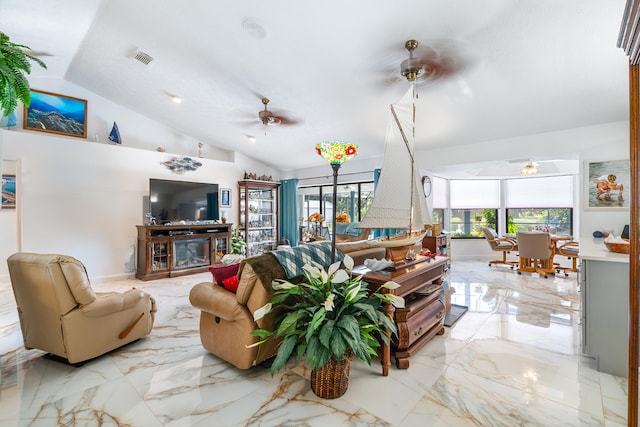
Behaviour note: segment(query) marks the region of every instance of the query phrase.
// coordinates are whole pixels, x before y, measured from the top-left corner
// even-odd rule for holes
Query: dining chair
[[[577,260],[579,257],[579,243],[575,241],[568,241],[557,248],[556,255],[566,257],[572,261],[572,267],[562,267],[556,266],[556,270],[559,274],[562,270],[565,276],[569,277],[569,272],[577,272]]]
[[[486,227],[482,229],[486,239],[493,251],[502,253],[502,259],[498,259],[489,261],[489,267],[493,264],[502,264],[509,265],[511,269],[518,265],[518,261],[507,261],[507,255],[509,252],[518,250],[517,242],[512,238],[501,236],[499,236],[495,230],[491,228]]]
[[[545,232],[518,232],[516,236],[517,240],[520,259],[519,267],[517,270],[518,274],[525,272],[534,272],[539,274],[545,278],[550,274],[555,274],[555,270],[553,262],[554,248],[554,243],[551,239],[549,233]]]

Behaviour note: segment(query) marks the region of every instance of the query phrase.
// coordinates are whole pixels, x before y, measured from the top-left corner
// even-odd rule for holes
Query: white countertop
[[[608,250],[604,243],[602,238],[586,238],[579,241],[579,252],[580,258],[585,260],[604,261],[627,263],[629,262],[629,255],[625,254],[615,253]]]

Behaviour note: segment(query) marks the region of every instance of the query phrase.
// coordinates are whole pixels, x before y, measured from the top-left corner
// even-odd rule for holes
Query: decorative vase
[[[319,397],[327,399],[333,399],[343,396],[347,390],[348,385],[350,365],[353,358],[353,353],[346,354],[341,360],[336,360],[332,358],[320,369],[313,369],[311,372],[311,390]]]

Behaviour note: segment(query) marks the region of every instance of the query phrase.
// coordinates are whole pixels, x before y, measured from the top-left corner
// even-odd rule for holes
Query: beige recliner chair
[[[42,350],[64,359],[73,364],[94,358],[149,334],[152,328],[156,310],[154,298],[144,292],[134,289],[121,293],[95,293],[91,287],[85,267],[81,262],[69,256],[51,254],[17,253],[10,256],[7,261],[18,312],[25,348]]]

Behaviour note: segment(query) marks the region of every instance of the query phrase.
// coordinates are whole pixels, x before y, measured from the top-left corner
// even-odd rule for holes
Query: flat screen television
[[[150,179],[149,196],[151,214],[155,217],[158,224],[164,224],[168,222],[185,221],[207,221],[219,219],[219,191],[218,184],[156,179]]]

